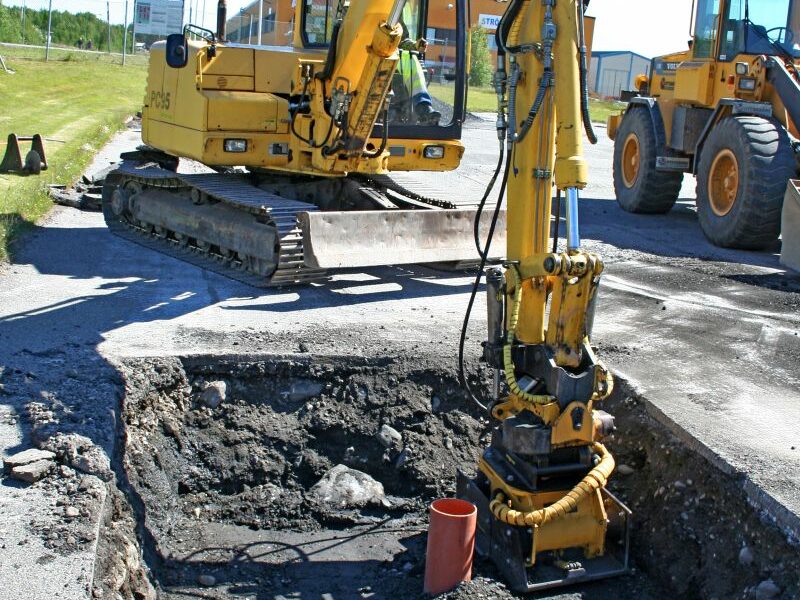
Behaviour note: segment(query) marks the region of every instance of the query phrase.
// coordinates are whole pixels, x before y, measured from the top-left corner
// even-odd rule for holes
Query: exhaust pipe
[[[226,0],[218,0],[217,17],[217,38],[221,41],[225,41],[227,36],[226,33],[227,9]]]

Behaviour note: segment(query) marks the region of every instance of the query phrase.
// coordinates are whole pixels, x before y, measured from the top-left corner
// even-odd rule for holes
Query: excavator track
[[[109,229],[117,235],[149,248],[253,286],[264,288],[303,285],[327,280],[327,272],[323,269],[308,268],[304,263],[303,238],[297,223],[297,213],[318,211],[318,207],[312,204],[285,199],[251,185],[244,176],[237,174],[180,174],[158,167],[155,163],[143,164],[132,161],[123,161],[117,170],[108,175],[103,190],[103,214]],[[212,240],[189,236],[164,226],[139,219],[114,208],[115,192],[131,186],[140,192],[164,191],[188,195],[196,205],[221,204],[234,209],[237,214],[252,215],[251,227],[272,226],[277,262],[265,267],[264,261],[223,248]]]

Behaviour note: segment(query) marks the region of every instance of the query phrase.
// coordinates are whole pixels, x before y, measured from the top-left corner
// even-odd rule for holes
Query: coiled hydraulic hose
[[[562,498],[548,507],[534,511],[524,512],[511,509],[507,504],[507,500],[504,494],[498,493],[494,500],[490,503],[490,510],[495,517],[502,522],[512,526],[525,527],[540,526],[558,519],[575,510],[582,501],[605,486],[615,467],[614,458],[602,444],[595,442],[592,446],[593,451],[599,455],[600,461],[575,487]]]
[[[518,275],[515,292],[512,302],[508,332],[508,338],[503,350],[504,369],[507,384],[511,393],[515,396],[520,399],[536,405],[542,405],[549,404],[555,401],[555,397],[543,395],[534,395],[522,390],[518,382],[515,372],[516,368],[514,364],[512,355],[513,347],[516,337],[516,331],[519,319],[522,296],[522,280]]]

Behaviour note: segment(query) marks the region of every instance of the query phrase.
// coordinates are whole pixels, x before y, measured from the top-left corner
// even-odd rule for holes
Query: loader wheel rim
[[[632,188],[637,181],[641,162],[640,159],[640,147],[639,140],[635,133],[631,133],[626,139],[623,147],[622,160],[622,170],[623,182],[627,188]]]
[[[739,166],[736,157],[730,149],[723,149],[715,158],[712,164],[709,175],[708,194],[711,208],[715,215],[723,217],[730,213],[736,201],[739,187]]]

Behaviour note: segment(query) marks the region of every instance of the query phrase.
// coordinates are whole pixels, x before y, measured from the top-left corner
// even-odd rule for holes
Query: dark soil
[[[305,357],[284,359],[142,360],[125,364],[126,396],[124,403],[125,451],[120,477],[128,482],[146,558],[162,598],[328,598],[422,598],[427,505],[435,498],[454,495],[456,469],[472,472],[489,433],[489,423],[461,392],[454,374],[423,360],[381,361]],[[788,600],[800,594],[797,578],[798,554],[775,528],[747,506],[737,478],[722,474],[660,427],[639,400],[622,390],[604,408],[618,417],[618,436],[608,444],[629,475],[617,475],[610,488],[634,509],[634,576],[571,589],[549,598],[752,598],[755,585],[772,578]],[[318,504],[307,492],[330,469],[339,463],[367,473],[385,485],[388,504],[348,511]],[[513,598],[490,563],[478,560],[475,569],[476,580],[448,594],[447,598]],[[226,381],[227,399],[215,409],[201,405],[200,393],[210,381]],[[375,436],[384,423],[402,433],[402,443],[387,450]],[[747,545],[753,562],[742,567],[738,554]]]

